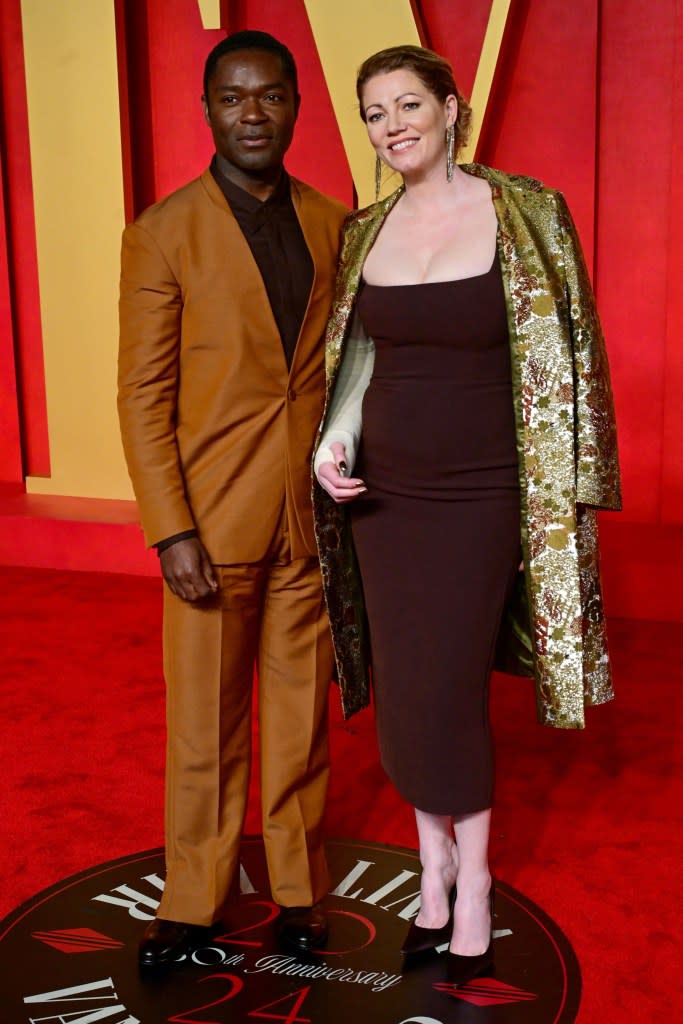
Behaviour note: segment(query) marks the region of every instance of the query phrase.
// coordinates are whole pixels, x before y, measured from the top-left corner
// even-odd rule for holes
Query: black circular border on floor
[[[328,841],[331,887],[327,902],[331,935],[326,948],[314,954],[298,955],[279,947],[275,933],[276,908],[270,899],[264,853],[261,838],[245,837],[242,846],[241,896],[224,927],[206,944],[169,971],[142,977],[137,967],[137,946],[145,924],[153,916],[163,885],[163,850],[152,850],[120,858],[85,870],[37,894],[0,922],[0,1003],[2,1024],[222,1024],[268,1020],[296,1024],[566,1024],[576,1020],[581,992],[581,978],[577,957],[562,930],[542,909],[503,881],[497,881],[495,916],[495,968],[459,990],[447,984],[443,954],[435,952],[405,962],[398,952],[416,907],[420,866],[415,850],[355,840]]]

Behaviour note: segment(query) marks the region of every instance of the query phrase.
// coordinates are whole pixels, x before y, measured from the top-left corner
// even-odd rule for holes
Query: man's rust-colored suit
[[[254,662],[258,664],[263,828],[273,898],[283,906],[308,906],[322,897],[328,885],[322,841],[322,818],[327,778],[326,697],[332,658],[320,587],[310,501],[310,456],[323,405],[324,376],[322,339],[330,307],[343,206],[292,178],[292,200],[316,270],[309,302],[289,371],[263,281],[242,232],[212,174],[208,172],[142,214],[124,233],[120,309],[119,409],[124,447],[148,545],[195,528],[208,553],[220,586],[216,595],[192,604],[164,590],[164,658],[168,700],[166,824],[167,881],[159,917],[204,925],[220,917],[235,878],[249,777],[251,688]]]

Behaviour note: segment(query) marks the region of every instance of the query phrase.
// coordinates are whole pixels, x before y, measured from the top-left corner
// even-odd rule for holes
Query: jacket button
[[[289,401],[295,401],[297,396],[295,389],[291,388],[289,388],[287,392],[287,397]]]

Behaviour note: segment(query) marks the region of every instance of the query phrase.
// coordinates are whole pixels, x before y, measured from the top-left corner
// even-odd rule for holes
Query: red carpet
[[[589,712],[589,728],[583,733],[546,730],[535,724],[531,683],[506,677],[494,679],[492,709],[498,752],[498,786],[492,849],[494,871],[545,909],[568,935],[579,957],[584,979],[581,1024],[678,1020],[682,1003],[678,968],[677,897],[681,853],[673,808],[680,807],[681,709],[683,685],[683,626],[616,620],[610,632],[618,692],[617,702]],[[163,690],[160,661],[160,585],[154,580],[114,575],[0,568],[0,631],[2,636],[3,780],[0,810],[5,861],[0,896],[0,917],[40,889],[93,864],[162,844]],[[329,809],[329,833],[415,847],[412,813],[394,793],[378,764],[371,715],[367,712],[343,726],[333,690],[331,706],[334,763]],[[246,830],[259,832],[258,802],[251,798]]]

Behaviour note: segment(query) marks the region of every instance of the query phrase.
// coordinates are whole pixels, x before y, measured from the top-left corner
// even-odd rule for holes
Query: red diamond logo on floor
[[[78,928],[74,929],[64,929],[47,932],[32,932],[33,938],[64,953],[83,953],[121,948],[124,944],[90,928]]]
[[[470,982],[463,986],[455,987],[446,983],[436,983],[433,987],[437,990],[452,997],[477,1006],[488,1006],[537,1000],[537,995],[515,987],[493,978],[482,978]]]

